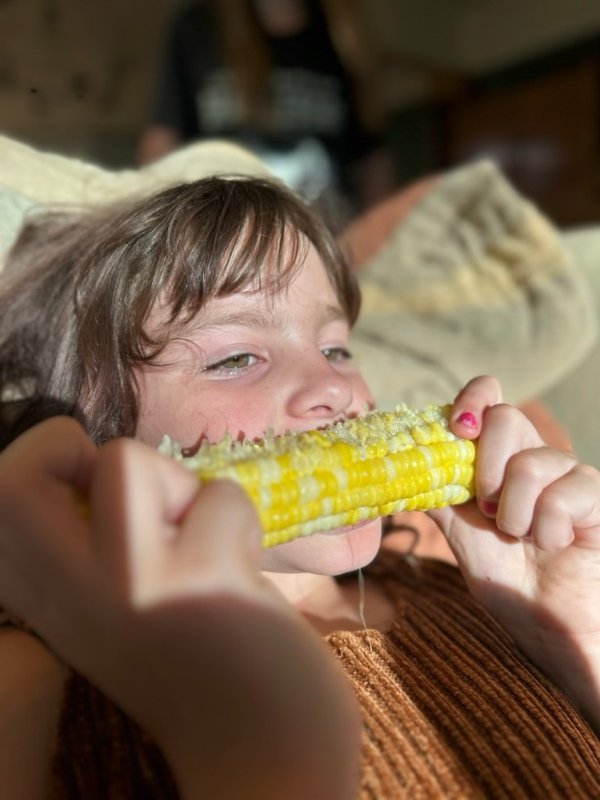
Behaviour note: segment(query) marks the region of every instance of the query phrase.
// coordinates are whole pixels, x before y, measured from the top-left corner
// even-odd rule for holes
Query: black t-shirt
[[[312,3],[309,25],[300,33],[283,37],[265,36],[271,64],[268,88],[272,113],[268,131],[249,126],[243,119],[241,102],[234,89],[232,77],[222,58],[214,13],[209,6],[195,2],[183,8],[174,21],[168,38],[154,122],[175,127],[184,141],[208,137],[228,138],[246,146],[258,153],[275,173],[308,196],[315,195],[328,186],[337,186],[349,192],[348,168],[377,146],[377,139],[363,128],[358,117],[352,83],[333,46],[323,13]]]

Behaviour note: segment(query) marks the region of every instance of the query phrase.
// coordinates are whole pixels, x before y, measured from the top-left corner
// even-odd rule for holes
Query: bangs
[[[278,294],[291,283],[304,262],[310,245],[309,241],[298,228],[292,226],[282,207],[271,209],[237,209],[221,216],[210,235],[195,240],[204,244],[203,253],[195,252],[199,249],[194,242],[189,250],[172,248],[180,254],[171,268],[171,275],[165,293],[166,303],[170,309],[169,325],[178,321],[184,325],[197,315],[207,301],[244,291]]]
[[[89,339],[90,349],[100,340],[110,346],[114,359],[126,364],[149,363],[162,351],[170,338],[189,325],[209,300],[245,291],[276,293],[284,291],[302,266],[311,245],[316,249],[342,308],[351,324],[355,321],[360,303],[358,289],[341,253],[326,227],[298,197],[274,180],[227,176],[209,178],[172,187],[139,202],[110,209],[92,227],[94,234],[85,239],[87,256],[78,265],[76,284],[76,305],[80,316],[82,335]],[[156,310],[161,311],[156,325]]]
[[[168,190],[159,196],[158,202],[166,213],[161,220],[158,253],[153,255],[153,283],[168,310],[161,338],[178,327],[187,325],[209,300],[243,291],[278,293],[286,289],[302,266],[311,243],[317,250],[341,305],[351,324],[355,321],[359,306],[358,294],[341,253],[326,228],[294,194],[281,185],[269,180],[227,177],[210,179]]]

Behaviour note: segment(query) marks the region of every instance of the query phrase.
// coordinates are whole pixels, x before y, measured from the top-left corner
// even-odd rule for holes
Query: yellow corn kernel
[[[325,531],[405,510],[423,510],[465,502],[473,496],[475,443],[456,437],[448,428],[449,406],[429,406],[418,412],[401,405],[393,412],[374,411],[323,429],[277,436],[268,435],[261,441],[234,442],[229,436],[217,444],[204,443],[194,456],[183,457],[179,448],[166,437],[160,449],[178,459],[204,482],[220,478],[232,479],[243,487],[256,507],[263,530],[263,547],[269,547],[320,531]]]

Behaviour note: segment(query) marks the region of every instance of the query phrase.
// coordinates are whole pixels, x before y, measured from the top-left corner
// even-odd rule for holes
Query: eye
[[[352,358],[352,354],[345,348],[341,347],[328,347],[330,348],[325,348],[321,351],[325,358],[329,361],[335,363],[343,362]]]
[[[230,355],[220,361],[207,365],[203,369],[204,372],[226,373],[234,373],[238,371],[242,371],[247,368],[253,365],[257,360],[256,356],[249,353],[239,353]]]

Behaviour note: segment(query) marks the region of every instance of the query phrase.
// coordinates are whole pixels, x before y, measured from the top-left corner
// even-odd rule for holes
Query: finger
[[[103,447],[99,453],[91,493],[92,516],[94,535],[93,544],[95,555],[104,573],[104,580],[115,587],[122,600],[127,600],[142,594],[160,569],[161,562],[169,544],[176,536],[179,522],[198,490],[198,482],[195,476],[176,462],[161,455],[139,442],[131,440],[116,440]]]
[[[259,569],[261,530],[257,514],[249,499],[240,487],[230,481],[218,480],[203,487],[182,524],[174,553],[181,570],[194,569],[194,565],[210,564],[213,575],[218,575],[220,581],[233,577],[238,581],[240,575],[254,575]]]
[[[0,462],[0,571],[1,601],[35,625],[44,615],[48,616],[60,601],[57,596],[71,576],[79,574],[83,557],[88,545],[89,528],[82,515],[73,488],[86,486],[97,452],[77,422],[67,418],[56,418],[39,424],[14,441],[2,454]]]
[[[103,565],[105,583],[113,587],[118,600],[140,608],[165,600],[230,587],[239,592],[256,580],[260,545],[260,530],[257,516],[250,502],[241,489],[230,482],[221,481],[199,488],[196,477],[175,462],[157,454],[140,443],[122,440],[101,449],[94,482],[92,500],[96,550]]]
[[[482,515],[475,502],[471,501],[464,504],[428,511],[427,515],[433,519],[443,532],[454,553],[460,560],[464,561],[468,555],[477,553],[479,558],[483,554],[491,560],[496,559],[497,543],[507,543],[511,538],[499,532],[494,519]]]
[[[12,471],[27,470],[30,476],[35,474],[65,482],[79,489],[83,489],[87,485],[95,459],[96,449],[78,422],[69,417],[56,417],[40,423],[27,431],[9,445],[2,454],[2,476],[9,476]]]
[[[586,465],[576,464],[570,471],[546,488],[541,494],[537,502],[531,530],[531,535],[534,542],[541,550],[552,550],[567,547],[575,538],[576,544],[600,552],[600,472]],[[597,558],[589,558],[586,563],[595,576],[597,570]],[[585,569],[585,562],[583,567],[579,566],[578,582],[586,579],[581,569]]]
[[[496,515],[496,524],[501,531],[513,537],[520,538],[527,536],[531,533],[534,519],[539,511],[539,505],[543,492],[569,473],[577,464],[575,458],[569,454],[543,447],[537,447],[519,452],[510,458],[506,468],[506,472]],[[571,537],[570,532],[563,546],[569,544]]]
[[[541,447],[543,443],[534,425],[516,408],[503,404],[497,404],[487,409],[477,448],[475,476],[475,485],[478,504],[483,513],[493,517],[497,513],[498,503],[504,482],[508,463],[513,456],[526,449]]]
[[[481,376],[471,380],[458,394],[453,402],[450,419],[453,432],[462,437],[471,439],[477,437],[481,431],[483,416],[488,408],[502,401],[502,394],[499,382],[491,376]]]
[[[47,420],[30,429],[17,439],[2,453],[0,467],[0,506],[4,523],[2,528],[9,538],[5,542],[6,547],[21,548],[26,559],[26,548],[31,548],[32,568],[37,564],[34,554],[40,559],[53,557],[66,550],[72,555],[86,546],[88,528],[81,514],[81,503],[75,492],[86,490],[98,452],[79,424],[71,418],[61,417]],[[20,526],[22,539],[18,542],[13,535],[15,526]]]

